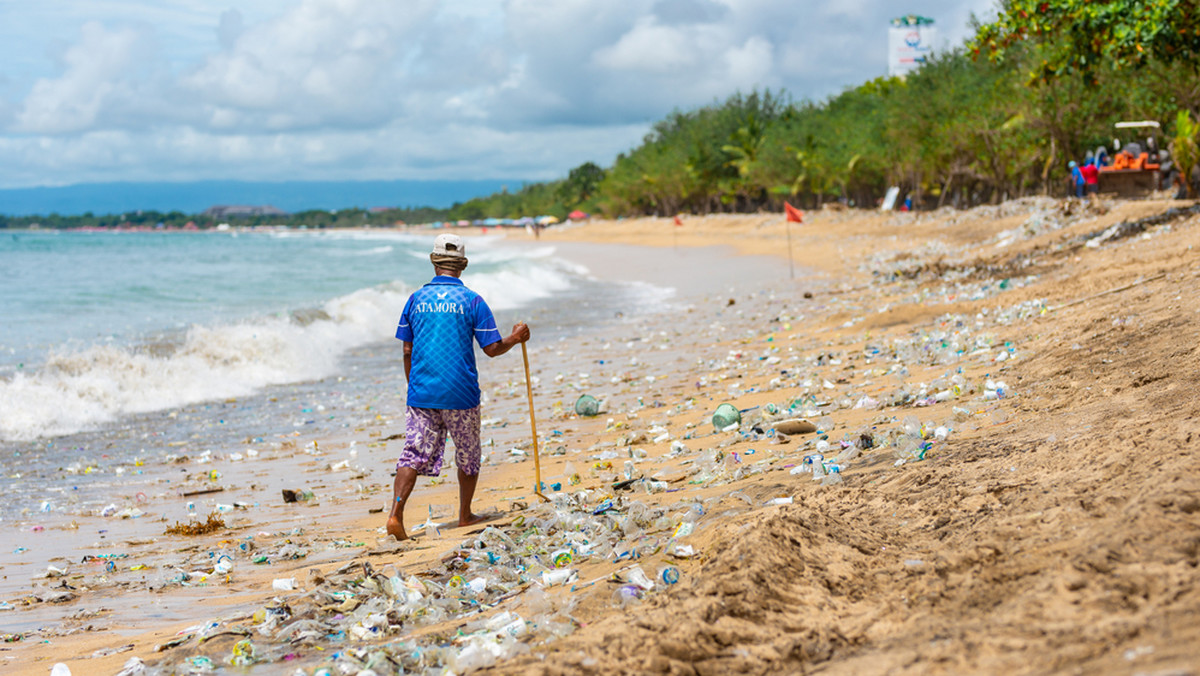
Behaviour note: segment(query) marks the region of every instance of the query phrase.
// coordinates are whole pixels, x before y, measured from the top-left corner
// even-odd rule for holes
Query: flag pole
[[[790,225],[791,219],[785,216],[785,225],[787,236],[787,242],[789,263],[790,275],[790,279],[794,280],[795,277],[794,272],[794,262],[792,252],[792,243],[790,229]]]

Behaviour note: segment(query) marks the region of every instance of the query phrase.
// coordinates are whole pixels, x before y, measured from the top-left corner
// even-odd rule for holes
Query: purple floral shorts
[[[404,467],[415,469],[419,475],[436,476],[441,472],[447,434],[452,438],[456,450],[455,461],[458,468],[467,475],[474,476],[479,474],[481,459],[480,428],[480,407],[461,410],[419,408],[409,406],[407,410],[405,443],[397,463],[397,469]]]

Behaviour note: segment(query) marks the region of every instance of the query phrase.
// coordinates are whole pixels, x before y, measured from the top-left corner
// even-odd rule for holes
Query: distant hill
[[[510,190],[519,189],[526,181],[493,179],[465,181],[300,181],[278,182],[204,181],[188,183],[102,183],[52,187],[0,189],[0,214],[12,216],[59,214],[63,215],[98,214],[114,214],[137,210],[176,211],[195,215],[215,205],[244,204],[269,204],[287,212],[321,209],[428,206],[442,208],[477,197],[494,193],[506,187]]]

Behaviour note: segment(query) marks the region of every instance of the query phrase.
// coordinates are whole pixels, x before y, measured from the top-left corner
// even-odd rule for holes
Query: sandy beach
[[[45,675],[60,661],[75,674],[158,673],[333,673],[484,670],[490,673],[879,673],[1192,673],[1200,658],[1200,462],[1200,401],[1191,391],[1200,372],[1200,215],[1190,202],[1026,199],[964,211],[890,214],[822,209],[789,228],[780,214],[591,221],[543,231],[537,242],[601,275],[674,287],[684,310],[625,318],[572,338],[539,343],[537,311],[527,319],[544,502],[534,492],[534,460],[520,352],[482,363],[485,459],[475,506],[493,518],[477,528],[456,528],[454,470],[418,482],[407,518],[414,539],[398,544],[382,532],[403,421],[403,382],[383,383],[375,396],[328,401],[329,409],[356,410],[369,421],[313,443],[252,444],[138,469],[163,478],[160,490],[113,497],[118,512],[13,536],[54,541],[63,554],[5,566],[0,672]],[[198,521],[215,511],[225,525],[202,535],[166,535],[170,522],[129,516],[165,502],[195,502]],[[722,403],[739,411],[740,424],[717,429],[712,416]],[[576,415],[575,401],[585,393],[602,403],[598,416]],[[775,427],[799,417],[816,429],[781,435]],[[303,491],[297,502],[284,503],[283,489]]]

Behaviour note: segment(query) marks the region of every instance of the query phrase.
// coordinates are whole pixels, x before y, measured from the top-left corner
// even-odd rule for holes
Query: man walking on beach
[[[387,532],[399,541],[408,538],[403,522],[404,508],[419,475],[437,476],[441,470],[447,433],[453,438],[460,491],[459,527],[483,521],[470,510],[480,468],[480,391],[472,341],[477,342],[488,357],[498,357],[531,337],[528,327],[522,323],[515,324],[510,335],[502,338],[489,307],[478,294],[465,287],[459,278],[468,263],[464,242],[457,234],[439,234],[430,257],[434,267],[434,279],[409,297],[400,319],[395,337],[403,342],[404,369],[408,383],[405,444],[397,462],[393,504],[386,524]]]

